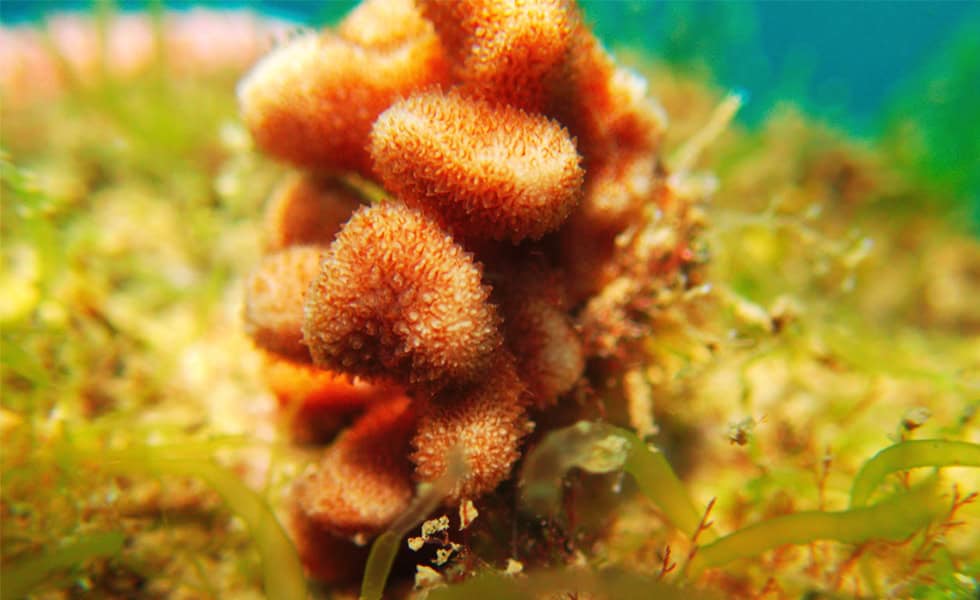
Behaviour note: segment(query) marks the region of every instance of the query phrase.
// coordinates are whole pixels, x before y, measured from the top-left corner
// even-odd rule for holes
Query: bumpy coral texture
[[[413,0],[366,0],[354,9],[337,27],[337,33],[343,38],[360,46],[380,50],[387,50],[418,40],[434,40],[433,28],[430,22],[422,17]]]
[[[415,408],[408,397],[398,397],[373,407],[327,450],[318,468],[307,472],[297,485],[297,495],[300,506],[306,515],[320,527],[338,536],[356,538],[374,534],[406,508],[414,492],[407,453],[415,419]]]
[[[521,379],[527,387],[534,404],[543,409],[554,405],[560,396],[568,392],[581,378],[585,363],[585,353],[578,333],[568,312],[564,278],[557,271],[525,258],[525,264],[508,270],[500,284],[495,289],[494,299],[498,302],[504,317],[504,328],[507,346],[514,355],[520,357],[517,367]]]
[[[340,27],[350,39],[332,34],[307,34],[296,38],[267,55],[240,85],[239,95],[242,117],[259,146],[271,155],[301,167],[317,170],[352,170],[370,176],[370,161],[366,151],[367,138],[373,121],[396,98],[427,86],[446,82],[448,73],[443,50],[432,29],[418,18],[387,23],[384,10],[376,7],[371,13],[355,14],[355,18]]]
[[[463,499],[477,497],[493,489],[510,474],[511,467],[519,456],[519,443],[527,432],[526,406],[524,385],[517,376],[510,355],[502,355],[494,366],[492,378],[469,387],[445,389],[433,399],[423,403],[418,427],[412,441],[414,451],[411,457],[416,466],[415,476],[422,481],[433,481],[445,472],[451,451],[456,447],[462,451],[468,473],[450,492],[448,502],[457,503]]]
[[[530,0],[523,2],[501,2],[494,0],[422,0],[420,4],[423,12],[433,23],[441,39],[454,60],[456,75],[466,93],[492,99],[528,110],[541,111],[553,87],[564,72],[562,68],[572,45],[577,16],[563,0]]]
[[[546,112],[565,124],[576,137],[588,167],[618,160],[624,154],[644,153],[650,155],[655,154],[666,125],[666,117],[660,107],[646,95],[646,82],[624,67],[618,66],[599,41],[584,25],[580,24],[565,66],[566,75],[553,91]]]
[[[246,330],[257,345],[269,351],[294,360],[309,362],[309,351],[303,342],[302,327],[304,319],[303,302],[307,289],[319,270],[323,248],[316,246],[293,246],[265,257],[246,282],[245,315]]]
[[[317,178],[307,175],[292,174],[277,188],[265,212],[266,251],[278,250],[288,246],[309,244],[328,245],[342,225],[361,204],[359,197],[337,180]]]
[[[333,243],[307,298],[304,336],[317,365],[374,379],[390,379],[406,385],[416,384],[441,385],[452,381],[465,382],[482,376],[501,341],[496,312],[487,301],[489,290],[481,282],[481,271],[470,256],[435,223],[416,210],[394,203],[384,203],[357,211]]]
[[[456,94],[424,93],[398,102],[379,117],[371,134],[371,151],[376,171],[384,184],[402,200],[438,218],[455,233],[468,238],[510,239],[516,242],[528,237],[538,238],[559,226],[578,202],[584,174],[579,165],[579,156],[569,134],[558,124],[540,115],[529,114],[514,107],[477,100]]]

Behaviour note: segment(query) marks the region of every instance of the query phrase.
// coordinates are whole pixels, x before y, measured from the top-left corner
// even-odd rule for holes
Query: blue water
[[[615,40],[617,30],[625,43],[638,42],[662,55],[684,62],[700,62],[708,66],[722,84],[747,91],[753,102],[746,107],[749,118],[761,116],[775,99],[791,97],[816,112],[860,130],[869,130],[885,105],[907,77],[921,71],[939,49],[959,32],[964,22],[980,18],[979,2],[836,1],[754,2],[593,2],[586,3],[604,39]]]

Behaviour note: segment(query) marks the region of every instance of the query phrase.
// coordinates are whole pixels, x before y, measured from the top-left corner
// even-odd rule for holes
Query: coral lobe
[[[383,183],[402,200],[441,218],[453,232],[469,238],[511,239],[516,242],[527,237],[538,238],[561,225],[578,201],[583,177],[576,148],[568,134],[560,125],[540,115],[529,114],[517,108],[474,99],[457,94],[424,93],[414,96],[395,104],[379,117],[371,134],[371,152],[376,170]]]
[[[432,221],[413,209],[393,203],[384,203],[357,211],[331,246],[307,299],[304,337],[318,365],[369,378],[392,379],[398,383],[440,385],[448,381],[468,381],[480,375],[501,343],[496,313],[487,302],[489,291],[482,283],[480,270],[469,255]]]

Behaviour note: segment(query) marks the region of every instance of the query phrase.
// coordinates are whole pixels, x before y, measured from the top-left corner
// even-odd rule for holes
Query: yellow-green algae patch
[[[251,157],[246,137],[236,123],[234,93],[238,69],[174,78],[154,69],[125,79],[105,74],[32,104],[0,104],[0,180],[1,192],[0,356],[2,360],[2,486],[0,506],[3,597],[87,594],[100,597],[263,597],[305,597],[305,582],[291,545],[269,506],[278,505],[285,465],[271,425],[272,402],[255,376],[258,359],[240,330],[238,299],[241,275],[258,254],[258,228],[253,218],[279,170]],[[187,457],[189,446],[202,452]]]

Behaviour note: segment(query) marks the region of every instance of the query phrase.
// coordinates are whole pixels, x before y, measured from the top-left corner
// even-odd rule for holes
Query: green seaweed
[[[572,426],[550,432],[527,456],[521,474],[522,501],[529,510],[541,514],[555,514],[561,494],[561,480],[570,469],[577,467],[591,473],[607,473],[620,469],[632,476],[643,493],[661,509],[669,523],[691,537],[699,530],[700,514],[687,492],[662,453],[651,449],[634,432],[607,424],[581,421]]]
[[[873,540],[901,540],[913,534],[941,514],[946,508],[937,489],[938,477],[934,476],[907,492],[901,493],[868,507],[853,508],[842,511],[805,511],[772,518],[746,527],[699,548],[686,569],[695,576],[707,568],[717,567],[738,559],[749,558],[780,546],[804,544],[820,540],[831,540],[855,544]]]
[[[199,478],[218,493],[233,513],[244,521],[258,550],[262,563],[264,589],[268,597],[285,600],[304,600],[307,596],[305,575],[294,546],[266,501],[242,482],[238,477],[209,459],[209,453],[193,445],[132,448],[108,453],[105,460],[108,467],[130,472],[153,472],[164,475],[189,476]]]
[[[933,59],[900,86],[887,110],[884,140],[887,149],[912,172],[939,188],[955,212],[971,212],[973,233],[980,231],[980,140],[980,119],[975,108],[980,100],[980,92],[976,83],[980,67],[980,16],[975,13],[960,24],[960,30],[940,48]],[[922,202],[922,198],[930,199],[930,195],[920,194],[905,201],[912,203]]]
[[[402,541],[409,531],[434,511],[457,483],[466,473],[466,466],[460,449],[452,449],[449,454],[446,472],[433,483],[420,485],[416,497],[410,506],[381,534],[373,542],[367,561],[361,587],[360,599],[365,600],[380,600],[383,596],[384,589],[392,566]]]
[[[40,584],[45,582],[56,572],[78,566],[93,558],[116,556],[120,553],[125,542],[125,534],[113,531],[87,534],[58,548],[44,551],[4,567],[0,573],[0,600],[10,600],[25,596]]]
[[[598,595],[609,598],[634,598],[642,590],[642,597],[651,599],[680,597],[696,599],[708,596],[693,590],[681,590],[675,586],[659,581],[652,577],[614,569],[596,571],[574,568],[535,571],[525,576],[514,577],[496,572],[485,572],[457,585],[432,590],[427,596],[431,600],[533,600],[544,597],[551,597],[559,590],[567,590],[569,597]]]
[[[966,442],[943,440],[908,440],[883,449],[865,463],[854,480],[850,496],[850,507],[860,507],[866,505],[870,497],[886,475],[894,472],[923,467],[967,466],[980,467],[980,445]]]
[[[855,480],[852,507],[842,511],[804,511],[772,518],[746,527],[713,542],[699,547],[685,569],[693,577],[708,568],[720,566],[737,559],[752,557],[783,545],[809,543],[820,540],[859,543],[871,540],[899,540],[908,537],[935,519],[945,508],[937,489],[936,476],[910,490],[869,506],[863,506],[870,494],[886,474],[894,471],[923,466],[980,465],[980,446],[963,442],[924,440],[898,444],[881,452],[867,462]],[[572,426],[552,432],[527,456],[521,475],[524,506],[539,514],[553,514],[558,510],[561,491],[561,480],[567,471],[577,467],[591,473],[607,473],[620,469],[633,476],[643,493],[660,508],[672,525],[693,537],[701,529],[699,515],[683,486],[660,453],[650,450],[635,434],[623,429],[600,423],[581,422]]]

